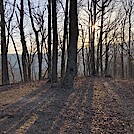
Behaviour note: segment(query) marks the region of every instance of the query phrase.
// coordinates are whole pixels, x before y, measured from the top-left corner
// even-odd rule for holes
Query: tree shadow
[[[50,134],[55,133],[80,133],[78,132],[86,133],[90,133],[91,129],[91,125],[92,119],[91,121],[92,111],[92,105],[94,90],[94,79],[88,79],[84,78],[83,82],[78,86],[80,87],[73,89],[75,90],[64,90],[57,86],[52,88],[50,84],[46,84],[40,88],[27,95],[17,102],[0,111],[1,116],[0,117],[0,128],[1,128],[0,132],[2,133],[6,132],[7,133],[30,133],[28,134],[46,133]]]

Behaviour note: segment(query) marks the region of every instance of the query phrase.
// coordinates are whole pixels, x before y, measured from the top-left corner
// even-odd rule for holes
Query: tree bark
[[[52,7],[51,9],[52,4],[51,6],[51,0],[48,0],[48,79],[51,80],[51,11]]]
[[[99,42],[100,50],[100,65],[101,77],[103,74],[103,63],[102,58],[103,60],[102,53],[102,48],[103,50],[102,45],[103,38],[102,40],[103,32],[103,24],[104,20],[103,22],[104,16],[104,9],[105,9],[103,5],[102,6],[102,10],[101,19],[101,23],[100,36]]]
[[[11,39],[13,43],[16,54],[18,64],[21,78],[21,81],[23,81],[23,75],[21,67],[21,64],[18,52],[16,47],[15,42],[12,35],[10,35]]]
[[[27,82],[28,81],[28,77],[27,62],[27,48],[25,39],[24,30],[24,26],[23,22],[24,16],[24,2],[25,1],[21,0],[21,4],[20,15],[20,34],[22,46],[22,59],[23,73],[24,81]]]
[[[58,53],[58,40],[57,25],[57,18],[56,5],[56,3],[57,5],[56,0],[52,0],[52,17],[53,31],[53,51],[52,66],[52,82],[56,82],[57,80],[57,67]]]
[[[105,76],[109,75],[108,74],[108,64],[109,54],[108,56],[109,48],[109,43],[107,43],[107,34],[106,32],[105,39],[105,45],[106,49],[105,60]]]
[[[66,6],[65,13],[64,26],[64,30],[63,41],[62,52],[61,65],[61,77],[64,77],[65,73],[65,54],[66,42],[68,31],[67,32],[68,22],[68,0],[66,0]]]
[[[62,83],[62,86],[66,88],[68,87],[69,88],[73,88],[73,83],[75,76],[76,78],[77,72],[77,49],[78,33],[78,23],[77,8],[77,0],[71,0],[70,3],[70,11],[69,16],[70,20],[69,25],[69,45],[68,52],[67,67],[66,73]]]
[[[3,0],[1,0],[0,3],[0,8],[1,22],[1,57],[2,71],[2,85],[6,85],[10,83],[9,81],[8,66],[8,60],[7,56],[8,50],[6,43],[6,39],[5,26],[5,19],[4,15],[5,17],[4,12],[4,4]]]
[[[28,0],[28,5],[30,17],[33,30],[35,35],[35,39],[37,47],[38,61],[39,68],[39,72],[38,75],[40,81],[42,77],[42,52],[40,50],[40,46],[39,39],[38,30],[36,30],[34,23],[34,22],[31,9],[31,5],[30,0]]]
[[[94,77],[95,73],[97,73],[95,72],[95,24],[96,24],[96,0],[95,1],[92,1],[92,4],[93,4],[93,11],[94,11],[93,13],[94,13],[93,18],[91,17],[92,18],[92,35],[91,35],[91,75],[93,75]],[[92,16],[92,15],[91,16]]]
[[[131,20],[132,10],[132,6],[130,6],[130,9],[128,17],[129,21],[129,36],[128,49],[128,62],[129,74],[129,78],[132,78],[132,66],[131,57],[132,59],[131,54]]]

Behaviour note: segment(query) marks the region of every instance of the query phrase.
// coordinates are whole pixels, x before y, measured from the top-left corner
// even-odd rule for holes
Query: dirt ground
[[[78,78],[74,83],[74,89],[64,89],[59,86],[59,84],[52,85],[44,81],[38,81],[25,84],[19,84],[1,87],[0,88],[0,134],[91,134],[134,134],[134,81],[126,80],[117,80],[110,78],[92,77],[94,78],[89,77],[87,78]]]

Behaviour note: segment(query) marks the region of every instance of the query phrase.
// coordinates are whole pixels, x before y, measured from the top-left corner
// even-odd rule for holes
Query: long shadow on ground
[[[17,102],[9,106],[4,109],[0,110],[0,133],[8,133],[10,134],[15,133],[40,134],[38,133],[47,134],[57,134],[64,133],[75,134],[79,133],[90,134],[91,120],[92,111],[91,113],[92,105],[92,100],[93,94],[94,80],[92,79],[89,80],[83,79],[80,85],[73,90],[69,89],[68,90],[62,89],[61,88],[57,86],[52,88],[50,84],[46,84],[31,93],[27,95]]]

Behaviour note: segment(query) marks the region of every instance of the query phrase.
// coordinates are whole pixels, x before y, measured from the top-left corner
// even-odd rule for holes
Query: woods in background
[[[63,87],[72,87],[74,78],[77,76],[110,76],[120,78],[130,79],[134,78],[134,47],[133,42],[134,38],[133,23],[134,19],[133,12],[134,3],[133,0],[124,0],[120,1],[112,0],[70,0],[46,0],[42,1],[26,0],[17,1],[5,0],[0,0],[0,9],[1,23],[0,22],[1,31],[1,84],[4,85],[14,82],[22,81],[26,82],[37,79],[40,80],[47,77],[52,82],[57,82],[57,78],[61,76],[61,83]],[[11,53],[15,53],[13,62]],[[14,71],[19,70],[17,73]]]

